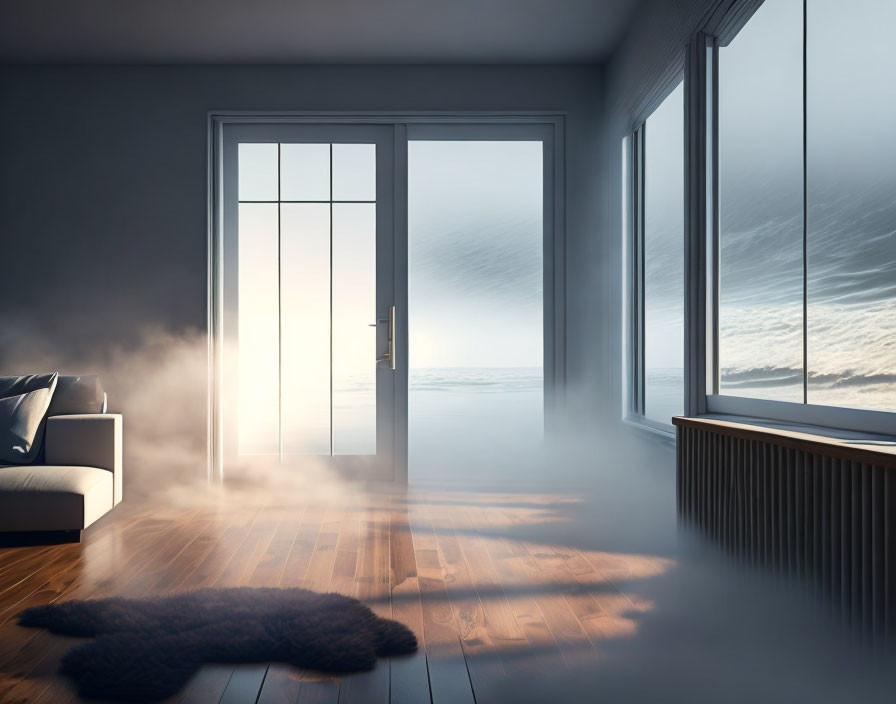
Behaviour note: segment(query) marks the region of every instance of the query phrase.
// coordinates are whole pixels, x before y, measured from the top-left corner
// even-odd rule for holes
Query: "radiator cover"
[[[896,468],[889,466],[892,455],[875,458],[874,452],[861,451],[862,462],[848,458],[856,452],[769,437],[762,438],[760,433],[736,433],[727,428],[715,429],[709,424],[687,424],[688,419],[677,419],[677,497],[680,520],[694,527],[745,562],[773,568],[830,596],[829,604],[847,624],[872,637],[894,631],[896,617]]]

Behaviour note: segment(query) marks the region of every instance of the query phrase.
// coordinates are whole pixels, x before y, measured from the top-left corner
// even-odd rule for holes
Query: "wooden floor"
[[[296,586],[357,596],[379,613],[405,622],[418,635],[422,648],[416,656],[381,661],[374,671],[335,680],[277,664],[204,667],[173,702],[332,703],[484,703],[508,700],[508,685],[560,676],[600,657],[603,644],[633,634],[638,616],[652,605],[638,594],[637,581],[664,572],[669,561],[648,556],[597,552],[530,540],[511,528],[565,521],[564,509],[575,497],[415,490],[409,493],[359,493],[350,501],[315,501],[306,505],[290,505],[274,498],[268,502],[208,501],[200,505],[164,506],[128,501],[85,532],[83,543],[40,547],[0,548],[0,702],[78,702],[67,681],[54,674],[60,657],[74,641],[16,625],[15,614],[29,606],[70,599],[118,595],[136,597],[216,586]]]

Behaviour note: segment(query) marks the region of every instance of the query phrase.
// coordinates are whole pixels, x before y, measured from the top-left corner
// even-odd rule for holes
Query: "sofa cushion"
[[[0,531],[47,531],[84,529],[113,508],[113,472],[93,467],[32,465],[28,466],[0,466]]]
[[[80,376],[60,375],[48,412],[48,416],[100,413],[105,412],[105,393],[96,375],[86,375]]]
[[[27,464],[37,457],[41,449],[45,419],[57,382],[56,373],[40,379],[40,386],[32,388],[35,383],[33,377],[21,377],[14,382],[5,386],[5,392],[18,391],[15,395],[0,396],[0,462],[19,464]],[[0,393],[4,392],[4,387],[0,387]],[[28,390],[20,391],[23,387]]]

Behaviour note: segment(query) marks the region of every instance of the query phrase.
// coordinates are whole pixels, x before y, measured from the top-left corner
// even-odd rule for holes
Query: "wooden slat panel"
[[[826,599],[840,615],[844,624],[866,639],[878,639],[891,630],[892,574],[896,540],[889,535],[896,524],[888,520],[896,500],[896,485],[888,484],[889,468],[808,452],[767,440],[772,436],[743,437],[709,432],[710,424],[681,422],[678,426],[681,491],[692,481],[704,494],[693,506],[684,501],[679,505],[690,514],[681,517],[684,523],[694,522],[708,538],[739,559],[771,566],[818,597]],[[692,455],[685,454],[692,444],[700,449]]]

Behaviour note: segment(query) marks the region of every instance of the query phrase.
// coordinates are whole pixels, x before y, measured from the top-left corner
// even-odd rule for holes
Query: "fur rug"
[[[358,600],[337,594],[321,594],[302,589],[238,588],[230,589],[209,589],[171,596],[136,600],[117,598],[69,602],[29,608],[19,615],[20,625],[45,628],[56,634],[97,638],[93,641],[75,646],[62,658],[60,672],[76,681],[80,696],[137,702],[161,700],[177,692],[204,663],[284,662],[299,667],[331,673],[346,673],[373,669],[377,656],[410,654],[418,648],[414,634],[403,624],[379,617]]]

